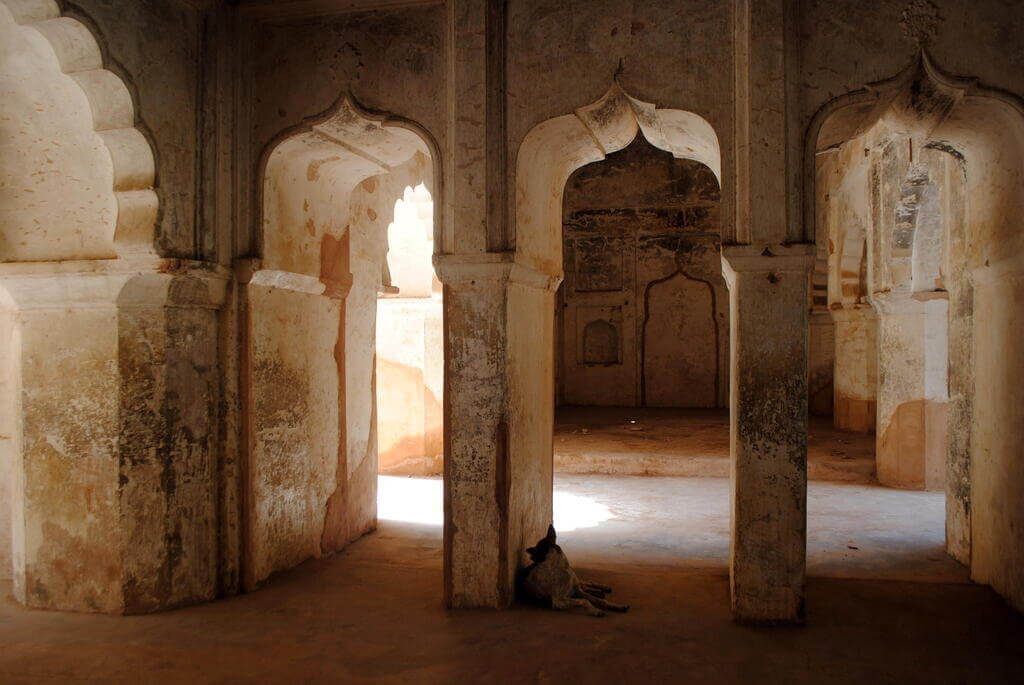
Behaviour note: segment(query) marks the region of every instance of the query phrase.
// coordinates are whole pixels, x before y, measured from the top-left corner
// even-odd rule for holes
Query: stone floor
[[[727,574],[730,533],[728,479],[555,474],[554,521],[561,545],[573,560],[593,568],[642,567],[702,569]],[[808,575],[822,577],[899,580],[950,583],[969,583],[965,568],[944,553],[944,494],[940,492],[906,491],[865,484],[812,482],[808,486]],[[378,510],[380,518],[439,526],[443,523],[441,479],[382,476],[379,480]]]
[[[987,588],[968,583],[961,568],[941,554],[942,494],[899,491],[855,484],[809,484],[809,572],[805,628],[755,628],[739,626],[730,620],[727,568],[728,480],[713,478],[658,478],[561,475],[556,478],[556,524],[561,527],[559,541],[584,577],[614,586],[613,598],[633,606],[629,613],[597,619],[524,607],[503,611],[446,611],[441,608],[441,526],[382,519],[379,529],[332,558],[314,561],[275,577],[257,592],[200,606],[148,616],[113,617],[24,610],[11,599],[9,582],[0,586],[0,682],[190,682],[366,682],[409,683],[489,682],[946,683],[1018,682],[1024,670],[1024,620]],[[438,479],[381,478],[382,515],[435,521],[440,505]]]
[[[729,477],[729,419],[727,410],[560,407],[556,415],[554,446],[556,471],[568,473],[697,477],[702,476]],[[821,480],[868,483],[874,482],[874,436],[836,431],[829,418],[811,417],[808,438],[808,475],[811,480]]]

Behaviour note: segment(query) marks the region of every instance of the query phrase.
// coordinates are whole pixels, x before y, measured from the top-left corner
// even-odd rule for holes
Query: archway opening
[[[436,526],[443,525],[442,495],[443,455],[442,417],[443,354],[442,288],[432,266],[433,246],[433,201],[425,184],[407,186],[395,204],[393,220],[387,228],[387,251],[381,289],[377,299],[376,340],[376,382],[378,465],[378,518]]]
[[[590,426],[565,427],[556,435],[556,404],[589,403],[611,406],[563,409],[567,412],[634,412],[646,393],[652,404],[672,402],[665,396],[679,384],[658,385],[659,378],[645,377],[639,361],[663,356],[655,364],[685,366],[687,360],[677,344],[663,347],[661,337],[680,334],[685,322],[673,302],[693,291],[704,306],[684,309],[703,325],[701,365],[695,371],[705,384],[698,400],[713,408],[725,395],[721,370],[713,371],[723,343],[720,305],[711,303],[722,272],[717,249],[720,229],[724,240],[734,236],[730,222],[692,220],[717,213],[721,159],[717,136],[707,120],[689,111],[663,109],[635,100],[614,85],[601,100],[571,114],[540,123],[526,136],[518,152],[516,184],[516,252],[508,289],[509,408],[507,481],[509,490],[508,577],[526,562],[521,552],[541,537],[552,520],[557,528],[566,512],[587,512],[560,542],[582,566],[689,555],[671,544],[658,546],[659,524],[642,518],[662,504],[686,498],[679,488],[682,479],[645,479],[635,476],[554,474],[573,460],[588,472],[597,463],[637,463],[628,455],[559,456],[554,443],[591,438]],[[617,498],[613,487],[591,488],[601,478],[633,479],[664,487],[663,493],[643,493],[645,511],[630,511],[636,497]],[[611,548],[604,531],[647,523],[640,549]],[[717,499],[726,529],[712,557],[723,567],[728,559],[728,484],[723,478]],[[638,418],[624,415],[612,419],[615,445],[640,436]],[[646,246],[637,216],[648,210],[655,245]],[[607,173],[635,155],[653,155],[659,162],[652,165],[635,160],[617,172]],[[658,318],[652,323],[646,304],[653,292]],[[586,201],[586,185],[605,186]],[[686,233],[687,211],[694,245],[686,245]],[[572,478],[586,479],[575,490],[565,487]],[[731,199],[722,203],[722,216],[731,216]],[[637,268],[638,253],[651,264]],[[646,190],[651,196],[647,202],[638,197]],[[659,326],[656,342],[650,330]]]
[[[561,240],[564,278],[555,295],[554,523],[581,564],[607,560],[612,547],[621,559],[620,541],[630,540],[630,560],[726,565],[729,546],[729,421],[728,410],[729,300],[720,260],[721,218],[719,181],[707,165],[657,149],[639,134],[629,145],[573,172],[564,188]]]
[[[1019,607],[1024,598],[1019,546],[1010,543],[1010,530],[1024,520],[1020,507],[1006,505],[1024,480],[1020,460],[1010,456],[1020,421],[1007,421],[1006,408],[1020,405],[1010,388],[1019,386],[1024,368],[1019,354],[994,351],[1018,349],[1005,325],[1022,317],[1016,296],[1024,266],[1019,235],[1024,111],[1019,100],[943,74],[923,52],[903,73],[832,102],[817,115],[808,138],[809,191],[805,217],[816,226],[816,240],[827,252],[827,306],[834,323],[835,427],[875,435],[876,483],[855,497],[809,491],[809,573],[951,582],[971,579],[989,583]],[[838,508],[855,525],[845,531],[825,530],[821,512]]]
[[[307,558],[331,554],[378,526],[380,415],[377,332],[394,333],[409,320],[377,322],[382,309],[380,295],[395,290],[394,272],[412,295],[413,283],[432,301],[430,258],[435,207],[429,200],[434,181],[433,148],[423,132],[408,123],[365,112],[348,98],[314,121],[282,135],[265,156],[262,188],[263,258],[255,262],[245,293],[244,369],[247,496],[244,506],[245,585],[252,588],[276,570],[291,567]],[[410,253],[409,240],[396,240],[395,256],[413,257],[414,267],[389,269],[389,231],[396,236],[419,230]],[[390,337],[380,343],[389,351]],[[384,414],[392,421],[391,405]]]
[[[948,291],[939,270],[945,270],[944,236],[960,231],[958,216],[964,200],[952,156],[924,147],[910,135],[879,122],[854,138],[815,155],[819,241],[825,252],[825,285],[811,310],[820,344],[812,346],[811,377],[827,378],[832,389],[831,406],[811,408],[841,436],[835,447],[837,459],[856,461],[859,456],[871,456],[850,473],[857,477],[809,487],[808,573],[813,575],[955,582],[966,578],[961,568],[944,554],[946,419],[949,397],[947,313]]]

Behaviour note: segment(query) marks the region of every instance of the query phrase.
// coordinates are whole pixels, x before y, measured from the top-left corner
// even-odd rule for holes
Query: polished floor
[[[990,683],[1017,682],[1024,671],[1024,620],[987,588],[969,583],[961,568],[941,553],[941,494],[895,491],[857,484],[811,483],[809,487],[809,534],[806,626],[786,628],[755,628],[736,625],[730,618],[728,583],[728,480],[714,478],[658,478],[557,475],[555,516],[560,542],[582,577],[614,586],[613,598],[633,606],[629,613],[599,619],[520,606],[507,611],[445,611],[441,606],[440,480],[381,478],[380,528],[332,558],[311,561],[275,577],[256,593],[150,616],[112,617],[25,610],[10,599],[9,585],[0,586],[0,682],[207,683],[371,683],[661,683]]]

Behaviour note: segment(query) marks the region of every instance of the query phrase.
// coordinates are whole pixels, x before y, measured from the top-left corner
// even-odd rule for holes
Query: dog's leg
[[[581,609],[590,616],[601,617],[606,615],[597,608],[589,601],[583,598],[552,598],[552,607],[557,610],[566,610]]]
[[[586,592],[600,596],[607,594],[611,594],[612,590],[610,587],[599,584],[581,581],[582,589]]]
[[[625,612],[629,610],[629,605],[621,605],[613,603],[584,591],[582,594],[584,599],[600,609],[604,609],[619,612]]]

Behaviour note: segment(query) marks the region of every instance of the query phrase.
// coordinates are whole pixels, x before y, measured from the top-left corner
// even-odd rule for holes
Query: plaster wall
[[[834,372],[835,398],[834,421],[837,428],[856,432],[873,433],[875,429],[877,409],[878,363],[877,320],[869,305],[833,310],[835,362]]]
[[[378,468],[380,473],[419,475],[441,475],[443,466],[442,403],[444,377],[443,366],[443,312],[440,286],[431,264],[434,248],[432,198],[424,185],[406,188],[401,199],[395,203],[393,220],[387,229],[386,279],[391,282],[377,298],[376,340],[376,385]]]
[[[14,486],[11,542],[15,596],[30,606],[116,613],[137,613],[210,599],[217,587],[217,519],[214,471],[219,450],[220,354],[216,309],[224,298],[224,275],[211,265],[155,259],[158,253],[175,253],[160,236],[159,217],[174,225],[175,209],[185,204],[193,215],[196,162],[190,158],[183,173],[174,172],[175,151],[164,156],[167,188],[177,194],[160,215],[154,186],[156,156],[137,113],[141,92],[130,80],[143,71],[145,97],[168,104],[159,114],[171,120],[160,133],[187,157],[189,137],[197,134],[197,112],[186,105],[198,88],[198,53],[183,54],[175,47],[199,42],[195,9],[148,2],[134,4],[124,13],[104,2],[69,6],[32,0],[0,3],[2,38],[5,121],[20,125],[3,137],[7,194],[0,198],[6,261],[2,275],[14,327],[9,353],[4,422],[9,426],[8,484]],[[161,57],[137,61],[141,48],[134,31],[171,22],[178,35],[160,34],[171,49]],[[188,246],[178,253],[196,257],[194,224],[185,227]],[[112,40],[106,40],[100,22],[111,28]]]
[[[378,422],[379,473],[417,475],[441,475],[443,460],[442,422],[443,352],[441,297],[423,298],[382,298],[377,301],[377,357],[376,361]]]
[[[113,168],[109,152],[94,129],[89,99],[73,77],[63,74],[52,45],[41,33],[18,24],[6,4],[0,3],[0,162],[0,223],[4,228],[0,241],[0,260],[7,261],[59,258],[103,258],[117,256],[113,246],[117,205],[113,190]]]
[[[327,502],[337,480],[339,432],[338,414],[341,399],[333,350],[338,338],[342,303],[337,300],[295,290],[249,284],[247,295],[249,302],[249,326],[253,333],[250,361],[252,372],[250,391],[255,399],[250,420],[255,429],[249,462],[248,569],[250,585],[266,577],[274,570],[290,567],[311,556],[320,556]],[[310,356],[311,348],[328,352]]]
[[[1021,396],[1019,380],[1024,372],[1024,363],[1015,337],[1022,324],[1021,275],[1024,270],[1024,240],[1020,226],[1023,209],[1020,189],[1024,183],[1024,115],[1020,107],[978,98],[967,101],[951,115],[940,132],[946,139],[957,141],[966,161],[966,219],[965,260],[973,287],[973,409],[971,413],[970,462],[971,575],[974,580],[990,584],[1019,610],[1024,610],[1024,549],[1019,532],[1024,528],[1024,506],[1019,494],[1024,483],[1024,461],[1021,457]]]
[[[720,219],[718,182],[711,170],[697,162],[675,158],[639,137],[630,146],[601,162],[578,169],[566,184],[563,235],[564,280],[559,301],[560,341],[559,397],[562,403],[578,405],[707,407],[724,406],[727,394],[728,298],[718,256]],[[603,335],[611,341],[611,346],[596,339]]]
[[[205,166],[213,163],[204,157],[204,150],[214,150],[210,124],[214,118],[210,103],[211,94],[205,90],[213,81],[217,51],[213,45],[205,44],[204,21],[212,21],[202,4],[183,0],[136,0],[126,3],[103,0],[76,0],[67,4],[65,14],[80,19],[90,26],[110,58],[108,67],[130,84],[137,117],[137,124],[154,150],[158,192],[161,209],[153,237],[156,250],[161,256],[217,260],[217,227],[209,217],[205,203],[213,203],[210,193],[201,187]],[[218,255],[225,263],[231,255]]]
[[[909,3],[904,0],[884,0],[866,5],[856,0],[812,0],[800,3],[800,11],[791,15],[801,39],[798,44],[800,87],[795,93],[794,107],[799,112],[800,130],[804,130],[816,112],[831,99],[857,90],[870,83],[887,79],[905,67],[919,50],[915,41],[907,37],[901,25],[901,15]],[[937,3],[941,20],[937,22],[928,46],[934,58],[948,73],[976,77],[984,84],[1015,93],[1024,93],[1024,19],[1016,3],[997,0],[945,0]]]
[[[835,390],[834,381],[836,358],[836,329],[829,311],[813,307],[809,317],[809,336],[808,401],[810,414],[817,416],[834,416]]]
[[[515,169],[523,138],[535,125],[600,99],[614,76],[625,91],[645,102],[653,102],[660,108],[676,108],[696,113],[710,124],[719,138],[723,178],[731,177],[733,160],[733,84],[732,3],[726,0],[709,2],[637,3],[620,0],[549,2],[545,0],[510,0],[507,11],[507,141],[508,169]],[[728,190],[721,197],[721,220],[724,240],[729,240],[734,231],[733,196]]]
[[[386,228],[405,187],[431,181],[431,162],[418,148],[420,139],[405,129],[387,130],[343,103],[311,130],[299,132],[276,146],[265,163],[263,256],[247,287],[247,359],[249,455],[247,495],[247,587],[253,587],[275,571],[292,566],[309,557],[333,553],[375,526],[377,455],[374,360],[377,293],[381,288],[386,250]]]
[[[244,165],[242,178],[252,177],[252,188],[256,188],[259,156],[281,133],[328,110],[346,93],[370,110],[392,113],[418,123],[443,150],[446,138],[445,99],[444,7],[439,4],[366,12],[356,12],[285,19],[262,16],[243,7],[239,9],[242,52],[240,77],[241,132],[235,140]],[[243,213],[257,213],[258,203],[245,183],[239,191],[247,195],[237,198]],[[238,237],[241,245],[256,249],[256,235]],[[251,111],[244,110],[251,101]]]

